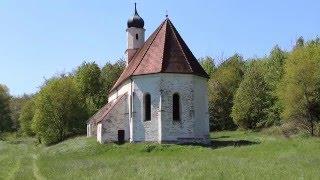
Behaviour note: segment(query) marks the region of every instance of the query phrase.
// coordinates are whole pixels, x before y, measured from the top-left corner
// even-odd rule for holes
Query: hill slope
[[[136,179],[148,179],[152,178],[163,179],[203,179],[205,178],[218,179],[315,179],[320,177],[319,173],[320,161],[320,140],[315,138],[305,138],[285,139],[280,137],[268,136],[256,133],[234,132],[221,132],[213,135],[214,146],[209,147],[193,146],[169,145],[139,144],[129,144],[119,145],[113,144],[103,145],[97,144],[93,138],[80,137],[68,140],[59,144],[48,147],[38,146],[34,146],[34,140],[30,139],[25,139],[21,141],[0,142],[0,179],[4,178],[13,179],[70,179],[71,177],[75,179],[125,179],[129,178]]]

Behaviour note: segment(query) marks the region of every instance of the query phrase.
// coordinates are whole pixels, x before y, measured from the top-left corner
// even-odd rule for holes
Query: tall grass
[[[49,179],[91,179],[319,179],[320,157],[320,140],[316,138],[307,138],[301,137],[292,139],[288,139],[276,136],[270,136],[252,132],[237,132],[221,132],[212,134],[213,141],[215,145],[209,147],[185,145],[132,144],[118,145],[114,144],[100,145],[93,139],[82,137],[75,138],[49,147],[35,146],[31,140],[24,141],[19,144],[10,144],[6,142],[0,142],[0,177],[18,179],[23,176],[26,179],[44,178]]]

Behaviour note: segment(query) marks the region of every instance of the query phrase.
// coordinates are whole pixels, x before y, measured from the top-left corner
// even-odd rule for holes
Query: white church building
[[[209,142],[209,125],[208,102],[207,84],[208,76],[188,47],[168,17],[159,26],[145,42],[144,20],[139,16],[135,7],[134,16],[127,21],[127,46],[126,55],[127,65],[123,72],[111,90],[108,99],[108,103],[103,107],[92,117],[87,121],[87,136],[92,136],[96,137],[98,142],[103,143],[120,141],[137,142],[182,143],[205,143]]]

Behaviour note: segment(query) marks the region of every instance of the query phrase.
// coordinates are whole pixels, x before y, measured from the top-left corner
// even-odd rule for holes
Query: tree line
[[[119,60],[114,63],[108,63],[101,68],[94,62],[84,62],[71,73],[58,75],[46,80],[40,89],[36,94],[29,96],[25,95],[21,97],[11,97],[7,88],[3,85],[0,86],[0,132],[13,131],[18,131],[21,135],[34,136],[42,143],[47,145],[56,143],[75,135],[84,134],[86,130],[86,121],[108,101],[108,93],[126,65],[123,60]]]
[[[214,65],[214,60],[209,57],[203,58],[199,61],[210,76],[208,85],[209,91],[209,103],[210,125],[211,130],[230,130],[239,128],[242,129],[259,130],[273,126],[280,127],[281,132],[285,135],[296,132],[308,132],[311,136],[319,135],[320,109],[320,42],[319,38],[305,42],[302,37],[297,40],[295,47],[290,51],[284,51],[279,46],[275,46],[267,57],[245,60],[237,53],[217,66]]]
[[[291,51],[285,51],[276,45],[272,50],[269,55],[259,58],[245,60],[241,55],[236,54],[226,59],[218,65],[214,64],[214,59],[210,57],[200,58],[199,61],[210,77],[208,84],[210,127],[211,131],[244,129],[249,130],[260,130],[271,127],[277,127],[285,135],[300,132],[307,132],[313,136],[319,135],[320,109],[320,42],[319,38],[306,42],[300,37]],[[4,85],[0,85],[0,132],[11,131],[16,131],[24,135],[37,137],[40,142],[46,144],[51,144],[59,142],[71,136],[86,133],[86,121],[99,109],[107,103],[107,94],[124,69],[125,63],[122,59],[113,63],[107,63],[102,69],[95,63],[85,62],[71,73],[58,75],[46,80],[38,92],[33,95],[25,95],[21,97],[11,97],[8,90]]]

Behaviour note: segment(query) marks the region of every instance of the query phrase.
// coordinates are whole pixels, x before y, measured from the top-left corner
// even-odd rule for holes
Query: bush
[[[87,117],[86,112],[82,105],[83,103],[75,86],[72,77],[64,77],[59,79],[55,79],[50,82],[48,82],[46,86],[42,88],[37,97],[35,103],[35,114],[33,118],[32,128],[42,143],[47,144],[51,144],[59,142],[63,140],[67,137],[76,134],[84,133],[86,129],[86,123]]]
[[[23,134],[30,136],[34,136],[35,134],[32,129],[31,127],[33,116],[34,118],[35,108],[35,104],[33,99],[32,99],[25,103],[22,109],[19,119],[20,127]]]

